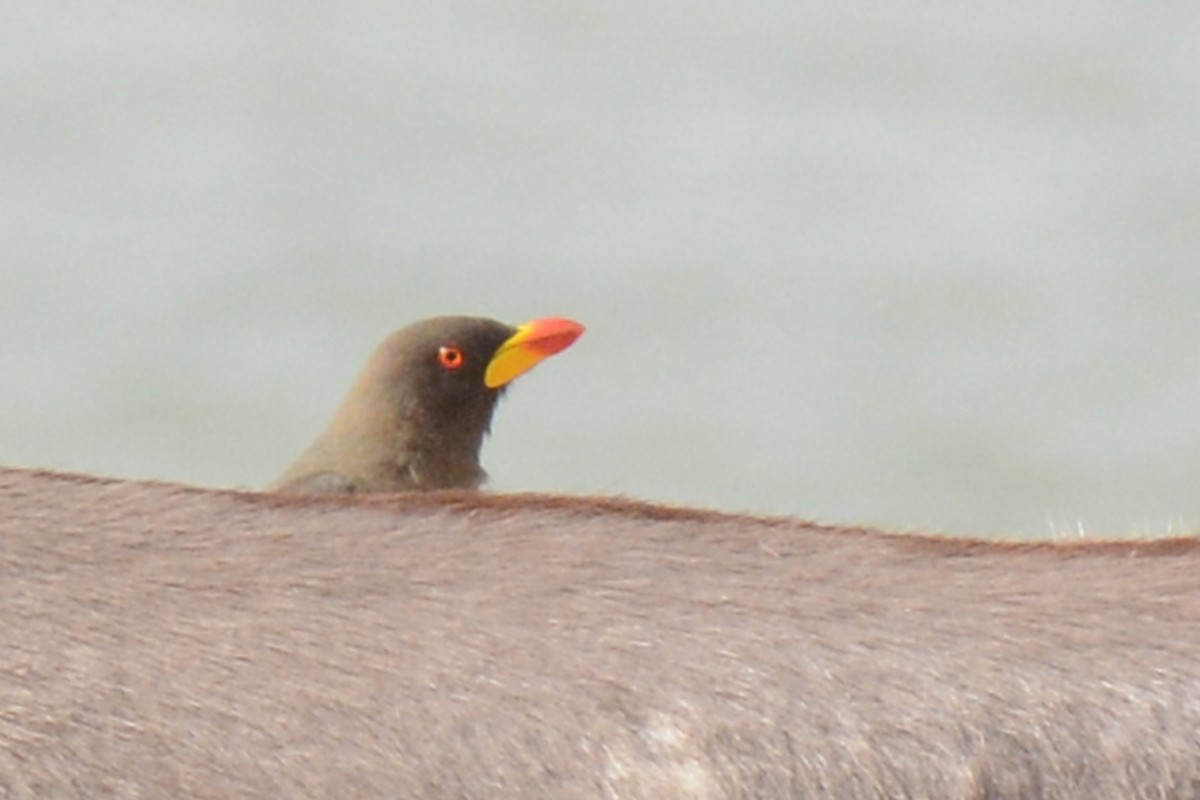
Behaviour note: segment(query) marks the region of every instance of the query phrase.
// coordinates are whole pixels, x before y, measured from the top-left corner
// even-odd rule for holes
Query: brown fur
[[[0,469],[0,797],[400,798],[1183,798],[1200,796],[1200,544],[1196,539],[1010,544],[880,533],[608,500],[460,493],[354,498],[290,498]]]

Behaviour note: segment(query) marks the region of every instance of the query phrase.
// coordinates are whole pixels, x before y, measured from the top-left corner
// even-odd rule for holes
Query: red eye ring
[[[465,356],[461,348],[451,345],[439,347],[438,358],[442,366],[450,370],[455,370],[461,368],[465,362]]]

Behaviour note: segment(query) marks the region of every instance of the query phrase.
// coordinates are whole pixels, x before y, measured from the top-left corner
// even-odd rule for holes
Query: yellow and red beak
[[[501,388],[545,359],[569,347],[584,332],[584,327],[578,323],[568,319],[558,318],[547,318],[528,322],[518,326],[515,333],[500,345],[486,367],[484,382],[490,388]]]

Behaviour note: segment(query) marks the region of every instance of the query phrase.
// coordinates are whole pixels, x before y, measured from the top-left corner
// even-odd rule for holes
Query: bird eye
[[[455,370],[463,366],[465,362],[465,356],[463,352],[458,346],[443,346],[439,348],[438,355],[439,361],[442,366],[450,370]]]

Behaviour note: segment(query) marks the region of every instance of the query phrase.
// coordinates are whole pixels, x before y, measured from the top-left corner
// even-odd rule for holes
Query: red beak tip
[[[541,320],[536,326],[530,342],[540,352],[550,355],[560,352],[575,342],[585,330],[584,326],[572,320],[561,318]]]

